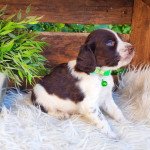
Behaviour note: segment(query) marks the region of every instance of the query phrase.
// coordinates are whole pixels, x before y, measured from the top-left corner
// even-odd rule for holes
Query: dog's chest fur
[[[98,106],[102,105],[102,104],[108,96],[108,95],[112,94],[112,89],[114,85],[113,78],[112,76],[103,76],[95,74],[91,74],[89,75],[85,73],[81,73],[74,71],[74,67],[76,62],[74,61],[70,61],[68,64],[69,67],[71,72],[72,76],[79,79],[79,81],[75,84],[79,87],[80,91],[84,94],[84,100],[87,101],[88,101],[93,104],[97,104]],[[108,85],[104,87],[101,84],[102,80],[107,81]]]
[[[92,104],[93,103],[98,104],[98,106],[102,105],[102,104],[108,96],[108,94],[112,94],[112,89],[114,85],[113,79],[112,76],[106,77],[101,76],[96,74],[93,74],[89,75],[86,79],[86,77],[78,83],[79,85],[79,87],[84,94],[85,96],[85,100],[86,98],[90,100]],[[104,87],[101,84],[102,80],[103,80],[107,81],[108,85]]]

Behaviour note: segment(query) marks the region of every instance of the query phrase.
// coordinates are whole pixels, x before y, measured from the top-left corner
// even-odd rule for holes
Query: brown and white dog
[[[40,105],[43,110],[49,114],[60,118],[63,117],[68,117],[72,114],[78,113],[90,119],[92,123],[96,124],[96,126],[100,128],[102,132],[113,138],[117,137],[113,131],[112,131],[107,121],[101,111],[102,109],[113,118],[117,121],[126,121],[121,111],[115,103],[112,97],[112,89],[114,85],[113,78],[112,76],[104,76],[96,74],[89,74],[94,71],[96,67],[100,67],[103,70],[115,70],[130,63],[133,57],[134,53],[133,47],[130,43],[125,42],[114,32],[110,30],[103,29],[99,29],[91,33],[87,38],[85,42],[81,47],[80,51],[76,60],[71,61],[67,63],[61,64],[54,68],[51,73],[43,78],[39,83],[35,85],[32,95],[32,102],[36,105]],[[108,81],[108,86],[104,87],[100,84],[102,80]]]

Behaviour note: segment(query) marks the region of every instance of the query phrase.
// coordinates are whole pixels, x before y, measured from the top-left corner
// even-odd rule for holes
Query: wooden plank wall
[[[21,10],[25,10],[27,6],[31,4],[32,8],[31,11],[31,15],[33,15],[44,16],[42,21],[45,22],[52,22],[73,23],[94,24],[98,24],[117,23],[115,24],[131,23],[132,13],[133,0],[0,0],[0,7],[5,6],[3,5],[8,5],[9,9],[8,10],[8,15],[21,9]]]
[[[150,0],[135,0],[133,12],[132,25],[131,43],[132,42],[134,44],[136,51],[133,64],[141,64],[139,63],[145,64],[149,64],[150,62]]]

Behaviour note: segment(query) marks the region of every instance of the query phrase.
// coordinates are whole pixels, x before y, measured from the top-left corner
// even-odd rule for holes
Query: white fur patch
[[[64,100],[53,94],[48,94],[44,88],[39,84],[36,84],[36,85],[33,90],[34,90],[34,92],[37,98],[36,101],[43,106],[44,106],[49,113],[51,112],[53,113],[57,113],[57,111],[61,111],[62,112],[71,114],[77,112],[77,108],[76,104],[71,101],[72,100],[66,99]]]

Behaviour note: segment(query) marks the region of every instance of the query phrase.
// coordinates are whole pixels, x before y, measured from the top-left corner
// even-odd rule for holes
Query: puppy
[[[115,138],[116,136],[114,132],[111,129],[101,110],[103,110],[113,118],[117,121],[124,121],[125,119],[121,111],[115,103],[112,97],[112,89],[114,85],[113,78],[110,74],[104,75],[102,74],[106,72],[109,73],[113,70],[115,70],[130,63],[132,59],[134,54],[134,50],[132,45],[128,43],[123,41],[116,33],[110,30],[103,29],[99,29],[91,33],[87,38],[84,44],[81,47],[77,59],[67,63],[61,64],[54,68],[50,74],[45,76],[39,83],[34,86],[32,96],[32,102],[36,105],[40,105],[41,109],[51,115],[61,118],[68,117],[72,114],[78,113],[86,117],[99,128],[100,128],[102,132],[106,134],[110,137]],[[94,69],[100,69],[101,74],[96,73]]]

